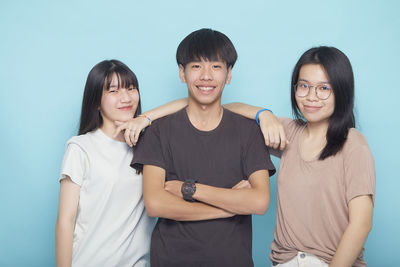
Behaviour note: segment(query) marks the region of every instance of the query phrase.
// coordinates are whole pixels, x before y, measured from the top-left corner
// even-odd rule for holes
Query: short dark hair
[[[237,59],[237,52],[231,40],[224,34],[215,30],[204,28],[193,32],[184,38],[179,45],[176,54],[176,58],[178,65],[182,65],[184,67],[190,62],[203,60],[212,61],[217,61],[221,60],[227,63],[227,68],[233,67]]]
[[[339,152],[342,148],[347,138],[349,129],[355,127],[354,106],[354,79],[352,67],[350,62],[346,55],[337,48],[324,46],[310,48],[302,55],[296,64],[293,71],[291,83],[291,102],[293,114],[299,124],[305,124],[306,122],[299,109],[296,102],[294,86],[298,81],[299,73],[302,66],[306,64],[318,64],[322,66],[328,75],[329,81],[332,87],[335,98],[335,104],[334,111],[329,120],[329,124],[327,132],[327,143],[320,155],[318,159],[322,160]]]
[[[138,81],[135,74],[123,63],[117,60],[104,60],[93,67],[89,73],[87,78],[83,96],[79,131],[79,135],[89,132],[98,128],[102,125],[103,121],[99,111],[103,90],[109,90],[113,74],[118,75],[118,88],[125,88],[132,85],[139,91],[139,102],[134,117],[136,117],[141,114],[141,105],[139,87]]]

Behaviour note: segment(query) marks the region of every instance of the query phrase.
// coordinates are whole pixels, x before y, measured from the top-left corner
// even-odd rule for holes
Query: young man
[[[148,129],[138,145],[131,165],[138,169],[143,163],[143,195],[148,215],[160,218],[152,234],[151,247],[151,267],[184,266],[253,266],[252,255],[252,229],[251,214],[265,214],[269,203],[269,178],[275,171],[260,131],[255,122],[230,112],[221,106],[221,97],[224,86],[230,82],[232,68],[237,58],[237,53],[231,41],[222,33],[209,29],[201,29],[190,34],[180,44],[177,51],[177,60],[179,67],[179,77],[188,87],[188,106],[178,112],[158,120]]]

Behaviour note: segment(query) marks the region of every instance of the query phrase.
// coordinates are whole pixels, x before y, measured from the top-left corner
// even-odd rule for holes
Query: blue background
[[[354,68],[356,85],[356,111],[359,129],[367,137],[376,163],[377,185],[373,227],[366,244],[366,259],[370,266],[395,266],[398,261],[400,209],[398,163],[399,140],[396,133],[400,130],[398,112],[399,93],[400,1],[350,1],[346,0],[326,1],[220,1],[212,0],[190,1],[35,1],[3,0],[0,4],[0,114],[1,118],[0,159],[1,180],[0,193],[0,266],[55,266],[55,227],[59,189],[58,177],[66,140],[77,133],[83,87],[89,70],[101,60],[116,58],[124,62],[133,69],[139,79],[144,111],[174,99],[186,96],[186,86],[179,81],[175,53],[178,43],[189,33],[200,28],[210,27],[226,33],[236,46],[240,58],[234,68],[231,85],[225,87],[223,102],[239,101],[271,108],[277,115],[291,116],[289,96],[291,71],[299,56],[308,48],[319,45],[329,45],[337,47],[347,54]],[[271,204],[266,216],[254,216],[254,244],[253,253],[256,266],[266,266],[275,219],[276,201],[276,181],[274,176],[271,181]]]

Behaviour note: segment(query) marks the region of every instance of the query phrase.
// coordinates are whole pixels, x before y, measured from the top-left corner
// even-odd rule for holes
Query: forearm
[[[219,188],[201,184],[196,184],[197,188],[193,198],[197,200],[223,209],[236,214],[257,214],[261,215],[265,213],[268,207],[269,203],[269,193],[262,189],[258,188],[248,188],[236,190],[234,189]]]
[[[256,117],[257,112],[262,109],[264,109],[261,107],[253,106],[242,103],[236,102],[234,103],[230,103],[222,105],[227,109],[233,112],[241,115],[250,119],[255,119]]]
[[[369,224],[362,225],[358,224],[352,224],[350,223],[346,229],[342,237],[336,252],[329,267],[344,267],[348,266],[351,267],[356,260],[359,255],[371,228]]]
[[[155,108],[145,112],[143,114],[147,116],[152,120],[156,120],[160,118],[176,112],[187,106],[188,100],[187,102],[187,98],[183,98],[181,99],[175,100]]]
[[[72,253],[73,233],[74,225],[70,222],[61,222],[57,221],[56,228],[56,261],[57,267],[70,267],[72,262]]]
[[[231,217],[231,216],[235,215],[225,210],[203,203],[197,202],[189,202],[182,199],[164,190],[158,190],[157,192],[153,191],[150,196],[144,195],[146,209],[149,215],[153,217],[158,217],[171,219],[179,221],[196,221],[214,219]]]

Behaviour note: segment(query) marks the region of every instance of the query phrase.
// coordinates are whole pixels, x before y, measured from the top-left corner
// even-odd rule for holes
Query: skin
[[[80,186],[75,183],[68,176],[60,181],[60,191],[58,215],[56,226],[56,262],[58,267],[71,267],[72,255],[73,234],[80,194]],[[108,136],[112,137],[117,127],[115,123],[116,120],[123,122],[132,118],[136,110],[139,100],[139,95],[137,89],[132,86],[125,88],[118,88],[118,77],[114,74],[109,90],[103,90],[101,102],[99,107],[100,113],[103,119],[103,123],[100,128]],[[113,138],[118,141],[124,141],[124,136],[122,132]]]
[[[334,267],[350,267],[354,263],[358,256],[372,227],[373,203],[372,198],[368,195],[356,197],[349,201],[348,205],[349,209],[349,223],[341,239],[334,256],[329,266]],[[304,160],[316,159],[326,144],[326,135],[329,123],[329,117],[334,113],[335,97],[333,93],[325,100],[321,100],[317,97],[314,89],[312,88],[307,96],[303,97],[296,97],[297,104],[302,114],[307,121],[306,127],[301,138],[301,155]],[[259,117],[260,123],[260,127],[263,132],[267,146],[281,149],[290,144],[287,140],[283,130],[282,125],[276,124],[277,129],[274,134],[270,135],[264,133],[269,131],[267,125],[277,119],[268,111],[262,111]],[[323,67],[318,64],[307,64],[302,66],[299,73],[299,80],[307,81],[310,85],[314,86],[318,84],[329,84],[329,79]],[[257,112],[263,108],[260,107],[250,106],[240,103],[227,104],[231,110],[251,119],[255,119]]]
[[[197,190],[193,197],[200,201],[194,203],[185,201],[179,192],[182,182],[176,181],[165,182],[165,170],[151,165],[145,165],[143,171],[143,192],[146,208],[150,216],[168,218],[176,220],[202,220],[229,217],[235,214],[262,214],[266,212],[269,202],[269,190],[268,171],[264,170],[254,172],[249,178],[249,185],[244,187],[239,184],[230,189],[213,187],[196,183]],[[179,65],[179,74],[181,81],[187,84],[188,92],[188,104],[187,111],[189,119],[196,128],[203,131],[209,131],[215,129],[221,121],[223,110],[221,103],[221,97],[224,86],[231,81],[231,68],[227,68],[226,63],[221,61],[208,61],[202,60],[198,62],[191,62],[184,67]]]
[[[332,267],[351,267],[357,258],[364,244],[372,225],[373,205],[371,196],[364,195],[356,197],[349,201],[349,223],[342,237],[338,247],[330,265]],[[326,144],[326,135],[329,124],[329,117],[334,113],[335,97],[333,93],[325,100],[318,99],[314,90],[310,90],[309,94],[305,97],[301,98],[296,96],[296,102],[302,114],[307,121],[307,125],[301,138],[301,156],[306,160],[314,159],[318,156]],[[299,74],[299,80],[303,80],[308,82],[313,85],[321,83],[329,83],[329,79],[323,67],[318,64],[306,64],[301,67]]]

